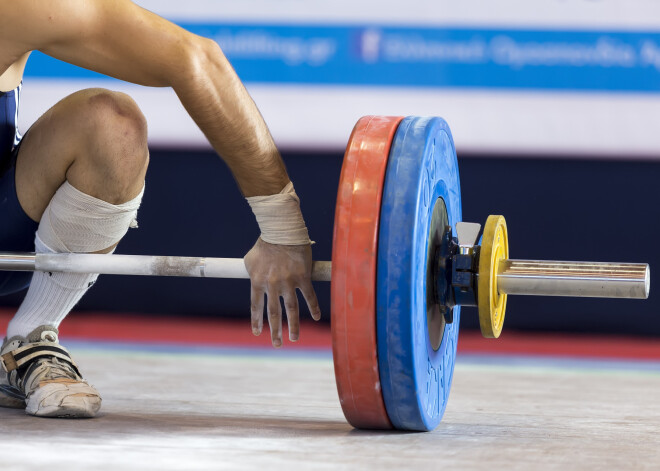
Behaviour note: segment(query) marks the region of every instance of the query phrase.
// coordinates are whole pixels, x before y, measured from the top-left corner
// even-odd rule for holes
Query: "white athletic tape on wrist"
[[[123,204],[114,205],[86,194],[78,190],[67,181],[56,192],[43,214],[37,233],[45,245],[57,252],[77,252],[84,253],[95,252],[106,249],[118,243],[127,232],[130,227],[137,227],[137,213],[144,191],[144,187],[137,197]]]
[[[304,245],[312,243],[300,209],[300,201],[293,187],[293,183],[289,182],[281,192],[275,195],[250,197],[246,198],[256,218],[261,231],[261,239],[268,243],[282,245]]]

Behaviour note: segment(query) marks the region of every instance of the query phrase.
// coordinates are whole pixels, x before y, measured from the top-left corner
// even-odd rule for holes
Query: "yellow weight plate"
[[[490,215],[485,225],[482,240],[479,264],[478,297],[478,308],[481,332],[485,338],[498,338],[502,330],[506,307],[507,295],[499,293],[497,289],[497,276],[499,261],[509,258],[508,235],[505,218],[497,215]]]

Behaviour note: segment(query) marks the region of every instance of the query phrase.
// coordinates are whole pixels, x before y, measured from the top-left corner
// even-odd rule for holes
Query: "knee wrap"
[[[144,192],[144,188],[138,196],[124,204],[114,205],[86,194],[76,189],[67,181],[56,192],[43,214],[38,228],[37,235],[46,246],[57,252],[77,252],[84,253],[100,251],[115,245],[127,232],[130,227],[137,227],[137,212]]]

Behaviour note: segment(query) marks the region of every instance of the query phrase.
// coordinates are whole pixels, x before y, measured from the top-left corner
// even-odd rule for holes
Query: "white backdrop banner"
[[[284,148],[342,149],[356,119],[365,114],[438,115],[449,121],[459,151],[499,154],[573,155],[624,158],[660,158],[660,133],[656,131],[660,118],[660,2],[648,0],[535,0],[464,0],[460,2],[409,0],[405,2],[365,0],[353,1],[286,0],[196,1],[143,0],[139,3],[189,30],[218,42],[257,102],[279,145]],[[142,107],[149,121],[151,141],[156,146],[198,147],[208,145],[170,90],[152,89],[128,85],[35,53],[29,62],[26,74],[21,125],[27,126],[52,103],[73,90],[89,86],[102,86],[129,92]]]

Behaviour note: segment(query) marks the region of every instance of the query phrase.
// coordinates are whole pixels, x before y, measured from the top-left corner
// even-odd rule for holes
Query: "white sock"
[[[7,339],[17,335],[25,337],[38,327],[46,325],[58,328],[61,322],[98,278],[98,274],[87,274],[34,272],[28,292],[24,300],[16,314],[9,324],[7,331]],[[35,238],[36,253],[56,253],[56,251],[45,245],[37,234]]]
[[[129,227],[136,227],[137,212],[143,193],[127,203],[114,205],[85,194],[65,182],[55,194],[44,213],[35,236],[35,248],[37,253],[90,252],[97,252],[113,246],[125,235]],[[98,274],[52,273],[34,272],[31,284],[24,300],[7,329],[7,339],[17,335],[24,337],[40,326],[47,325],[57,328],[66,316],[98,278]]]

